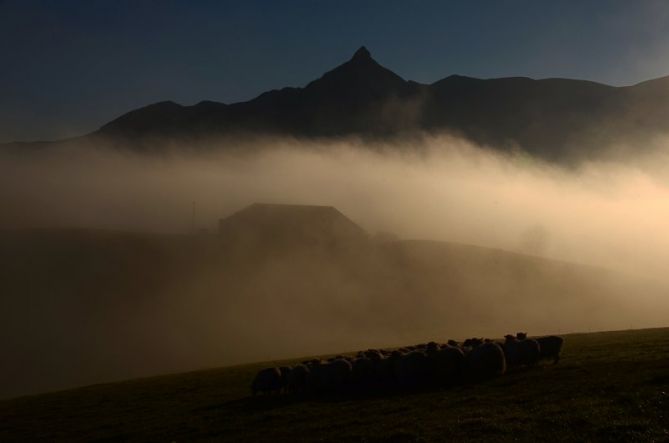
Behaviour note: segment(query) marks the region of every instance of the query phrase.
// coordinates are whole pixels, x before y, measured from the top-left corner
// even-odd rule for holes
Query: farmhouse
[[[267,246],[320,246],[330,247],[338,245],[358,243],[367,239],[367,233],[360,227],[332,206],[255,203],[219,221],[219,235],[224,242],[245,245],[261,244]]]

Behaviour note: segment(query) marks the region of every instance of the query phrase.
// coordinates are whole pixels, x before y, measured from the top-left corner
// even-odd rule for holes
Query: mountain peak
[[[354,54],[351,60],[368,60],[372,59],[371,54],[368,49],[364,46],[361,46]]]
[[[388,96],[405,90],[406,82],[396,74],[376,62],[366,47],[361,46],[354,54],[350,60],[325,73],[321,78],[313,81],[304,88],[310,92],[319,91],[328,96],[327,101],[340,100],[345,96],[356,102]]]

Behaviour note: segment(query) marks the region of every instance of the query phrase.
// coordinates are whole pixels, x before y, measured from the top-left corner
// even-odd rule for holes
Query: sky
[[[376,60],[405,78],[429,84],[454,73],[483,78],[511,76],[579,78],[620,86],[669,75],[669,3],[661,1],[476,1],[312,1],[79,0],[0,0],[0,142],[59,139],[88,133],[129,110],[168,99],[187,105],[207,99],[229,103],[250,99],[267,90],[289,86],[302,86],[351,57],[357,48],[365,44]]]

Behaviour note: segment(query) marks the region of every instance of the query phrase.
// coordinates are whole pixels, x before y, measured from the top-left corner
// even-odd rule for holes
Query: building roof
[[[281,240],[286,241],[306,240],[312,242],[336,242],[344,240],[358,240],[367,235],[364,230],[335,208],[331,206],[255,203],[219,221],[219,233],[231,239],[247,239],[252,238],[256,240],[273,241]]]

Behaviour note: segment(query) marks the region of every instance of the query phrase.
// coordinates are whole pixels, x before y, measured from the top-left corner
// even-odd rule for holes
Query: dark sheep
[[[291,393],[301,393],[305,391],[307,386],[307,380],[309,373],[309,368],[303,364],[299,364],[294,366],[288,375],[287,380],[287,391]]]
[[[254,397],[259,392],[263,394],[270,394],[274,392],[280,393],[281,387],[281,373],[279,368],[273,367],[271,368],[266,368],[259,371],[256,375],[251,385],[252,393]]]
[[[352,374],[352,366],[350,362],[344,359],[337,359],[327,364],[321,365],[321,389],[326,391],[335,392],[340,392],[350,383]]]
[[[400,387],[407,388],[412,388],[420,386],[426,382],[430,373],[429,362],[426,354],[417,350],[402,356],[396,363],[394,370],[395,379],[396,379]]]
[[[472,348],[465,356],[465,366],[466,378],[473,381],[496,377],[504,374],[506,370],[506,363],[505,354],[502,348],[497,343],[483,343]]]
[[[312,394],[319,393],[324,385],[324,366],[328,363],[324,363],[319,360],[312,360],[307,363],[307,367],[309,371],[307,375],[306,384],[306,391]]]
[[[288,392],[288,379],[292,370],[292,368],[287,366],[281,366],[279,369],[281,376],[281,390],[285,392]]]
[[[464,359],[464,354],[461,349],[451,346],[446,345],[445,347],[435,348],[429,347],[427,353],[430,369],[430,378],[433,383],[438,386],[448,386],[453,385],[459,382],[461,378]]]
[[[372,387],[377,388],[382,388],[386,389],[394,387],[396,383],[395,376],[395,365],[398,360],[399,353],[396,354],[392,353],[382,360],[375,362],[374,373],[374,382]]]
[[[362,390],[369,388],[374,376],[374,365],[371,359],[363,356],[355,359],[352,365],[352,372],[351,377],[352,383],[357,389]]]
[[[540,349],[540,359],[552,359],[554,364],[558,364],[560,357],[561,349],[564,341],[562,337],[556,336],[546,336],[535,339],[539,343]]]
[[[386,364],[387,368],[390,372],[389,379],[392,383],[393,386],[399,384],[398,374],[400,373],[401,360],[412,351],[404,352],[400,350],[394,350],[391,354],[386,360]]]
[[[540,345],[535,339],[528,339],[518,340],[514,335],[506,335],[503,347],[507,362],[510,367],[525,366],[532,366],[539,362],[540,356]]]

